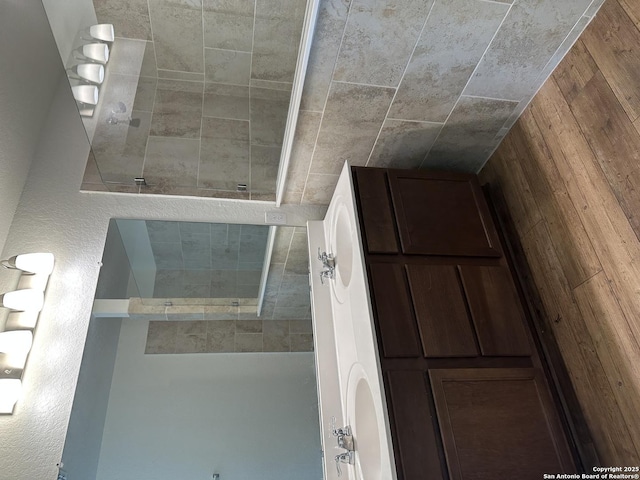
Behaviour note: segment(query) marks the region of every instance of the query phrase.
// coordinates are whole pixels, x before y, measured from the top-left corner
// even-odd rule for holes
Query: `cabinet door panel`
[[[425,357],[465,357],[478,355],[478,350],[471,322],[469,318],[457,271],[454,266],[411,265],[406,265],[414,308],[416,315],[422,344]]]
[[[394,443],[396,444],[396,452],[400,458],[395,460],[402,480],[440,480],[444,478],[438,443],[433,420],[434,415],[426,385],[427,381],[426,372],[420,371],[389,371],[386,376],[391,398],[391,404],[395,427]]]
[[[572,473],[575,469],[565,439],[553,409],[553,405],[545,384],[538,376],[535,369],[506,369],[479,369],[433,370],[429,372],[449,473],[451,480],[493,480],[497,478],[517,478],[523,480],[540,480],[544,473]]]
[[[389,170],[389,179],[403,253],[410,254],[456,256],[475,256],[498,257],[502,254],[497,234],[476,177],[470,175],[442,174],[431,172],[408,173],[398,170]]]
[[[399,253],[395,222],[387,180],[386,170],[380,169],[368,169],[359,168],[354,169],[358,195],[364,229],[366,249],[371,253]]]
[[[465,293],[476,330],[482,354],[489,356],[527,356],[531,354],[529,342],[525,327],[525,320],[518,295],[510,273],[506,267],[498,266],[458,266]]]
[[[421,351],[404,269],[400,264],[379,264],[371,263],[370,268],[374,303],[376,307],[376,318],[379,326],[384,356],[389,358],[396,357],[421,357]]]

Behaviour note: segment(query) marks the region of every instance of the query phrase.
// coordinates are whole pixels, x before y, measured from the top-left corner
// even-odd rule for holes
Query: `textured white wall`
[[[177,478],[208,479],[215,473],[220,473],[222,479],[301,480],[321,480],[322,474],[314,360],[313,353],[273,353],[144,355],[148,322],[123,319],[96,480],[169,480]]]
[[[42,126],[46,118],[50,102],[57,85],[56,78],[47,80],[48,75],[58,67],[59,61],[55,45],[50,42],[50,35],[41,3],[33,0],[3,0],[0,4],[0,59],[2,67],[0,71],[0,166],[0,195],[2,208],[0,208],[0,251],[3,246],[26,179]],[[21,95],[16,95],[16,91],[20,91]]]
[[[16,75],[26,81],[2,81],[2,117],[16,113],[22,125],[27,125],[20,108],[29,108],[46,119],[38,142],[36,128],[24,140],[16,129],[11,127],[19,142],[10,135],[0,144],[3,157],[0,171],[11,172],[16,166],[15,158],[4,154],[5,144],[19,152],[35,152],[29,174],[4,245],[3,258],[18,253],[44,250],[54,253],[57,263],[50,281],[28,365],[23,378],[23,399],[17,404],[14,415],[0,417],[0,479],[14,480],[55,479],[62,452],[84,345],[109,218],[135,218],[232,223],[264,223],[264,212],[273,209],[272,204],[197,198],[79,192],[89,147],[83,127],[39,0],[2,0],[0,13],[1,53],[16,61],[8,64],[3,56],[0,77]],[[321,207],[298,207],[290,205],[282,207],[292,225],[304,225],[306,219],[322,219],[325,209]],[[31,77],[29,73],[34,67],[28,45],[45,53],[37,68],[45,70]],[[5,212],[17,198],[0,187],[0,201]],[[14,279],[10,272],[4,271],[0,273],[0,290],[5,291],[11,287]],[[32,106],[32,91],[46,98]],[[3,216],[0,223],[5,230],[10,217]],[[15,32],[16,38],[6,38],[6,31]],[[54,95],[45,95],[53,85]],[[7,113],[3,107],[8,103],[12,106]],[[11,48],[21,52],[14,55]]]

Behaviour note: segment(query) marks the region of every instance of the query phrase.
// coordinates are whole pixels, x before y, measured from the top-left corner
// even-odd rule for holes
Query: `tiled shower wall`
[[[480,169],[539,88],[598,10],[604,0],[408,0],[400,2],[385,0],[321,0],[296,133],[285,203],[328,204],[344,160],[354,165],[406,168],[435,167],[475,172]]]
[[[205,353],[228,352],[286,352],[313,351],[313,346],[308,269],[307,236],[305,227],[278,227],[261,316],[257,317],[255,306],[226,306],[206,305],[165,307],[161,305],[150,306],[148,300],[132,302],[131,316],[149,321],[146,353]]]
[[[259,283],[263,265],[269,227],[262,225],[234,225],[180,222],[145,221],[157,270],[154,292],[154,298],[170,297],[183,298],[254,298],[258,296]]]
[[[87,124],[94,154],[89,158],[83,188],[134,193],[154,193],[273,200],[291,88],[296,64],[298,45],[306,4],[304,0],[195,0],[191,1],[157,0],[94,0],[98,22],[114,23],[117,35],[102,92],[101,108]],[[133,179],[140,176],[146,178],[147,186],[134,186]],[[247,185],[247,192],[237,192],[238,184]]]

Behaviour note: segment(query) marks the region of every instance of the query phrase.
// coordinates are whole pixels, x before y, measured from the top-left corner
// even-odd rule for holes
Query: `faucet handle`
[[[351,435],[351,431],[350,426],[347,426],[338,428],[336,424],[336,420],[335,416],[332,416],[330,422],[330,426],[332,435],[338,437],[345,435]]]
[[[335,459],[338,476],[339,477],[342,475],[341,464],[348,464],[352,465],[355,463],[354,452],[352,451],[348,451],[343,453],[342,453],[335,456]]]
[[[352,433],[351,431],[351,427],[348,425],[338,428],[336,425],[336,418],[332,416],[330,425],[331,431],[333,436],[338,437],[338,443],[340,447],[348,449],[345,443],[345,437],[351,437]]]

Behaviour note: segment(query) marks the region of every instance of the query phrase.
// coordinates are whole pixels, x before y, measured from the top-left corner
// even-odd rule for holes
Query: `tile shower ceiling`
[[[305,0],[148,0],[95,0],[94,4],[99,22],[114,23],[118,38],[114,44],[101,102],[103,106],[93,137],[93,155],[89,160],[83,188],[129,192],[179,194],[270,200],[275,199],[275,185],[302,23],[306,5]],[[133,185],[133,177],[144,176],[149,186],[139,189]],[[237,192],[237,184],[247,184],[248,193]]]

